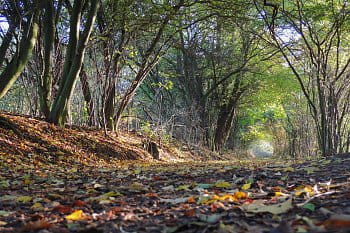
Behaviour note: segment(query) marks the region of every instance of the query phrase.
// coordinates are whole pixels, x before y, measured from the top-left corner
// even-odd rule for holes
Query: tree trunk
[[[26,30],[24,30],[22,40],[21,38],[20,44],[19,51],[16,52],[11,61],[5,68],[0,75],[0,99],[5,96],[5,95],[15,82],[18,78],[25,67],[28,61],[33,49],[36,42],[39,28],[39,14],[40,10],[38,6],[34,6],[34,10],[33,14],[29,19],[26,25]]]
[[[231,130],[235,115],[236,109],[237,101],[234,97],[230,102],[221,106],[217,121],[217,124],[215,132],[214,141],[214,151],[220,151],[224,146],[229,136]]]
[[[137,89],[141,84],[155,64],[151,65],[145,69],[140,69],[136,77],[133,81],[122,99],[117,112],[114,118],[115,129],[118,130],[122,116],[122,114],[128,105],[131,101],[136,92]]]
[[[40,103],[40,107],[41,111],[47,120],[49,118],[51,103],[51,99],[52,75],[53,53],[54,42],[55,30],[55,23],[54,6],[52,1],[46,1],[45,6],[45,12],[43,20],[45,25],[43,29],[44,39],[43,38],[44,44],[44,64],[43,71],[42,75],[40,79],[39,89]]]
[[[88,126],[95,126],[96,124],[94,116],[94,104],[91,93],[89,85],[87,78],[87,75],[83,68],[83,66],[80,72],[80,81],[82,85],[82,89],[85,103],[87,108],[88,118]]]
[[[106,94],[107,94],[104,106],[104,116],[105,122],[107,129],[112,130],[110,131],[115,131],[114,117],[115,99],[115,79],[113,78],[109,84],[108,90],[107,90]]]
[[[50,113],[49,120],[51,122],[62,127],[66,122],[68,118],[69,106],[71,97],[73,93],[78,76],[81,69],[85,51],[93,26],[96,17],[99,1],[97,0],[91,0],[90,3],[91,3],[83,33],[81,38],[79,41],[79,36],[80,22],[82,11],[82,4],[80,0],[76,0],[74,3],[72,17],[71,22],[70,41],[67,50],[67,54],[64,66],[63,74],[59,89],[58,94],[54,102]]]

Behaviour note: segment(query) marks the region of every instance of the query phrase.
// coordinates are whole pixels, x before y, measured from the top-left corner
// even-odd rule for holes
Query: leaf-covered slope
[[[64,164],[79,163],[87,165],[100,166],[112,165],[115,162],[126,160],[149,160],[153,157],[143,148],[142,143],[143,136],[131,133],[122,133],[118,138],[113,136],[106,136],[103,131],[89,128],[75,127],[59,128],[42,120],[34,119],[29,117],[6,113],[0,113],[0,163],[11,165],[21,164],[23,165],[28,164],[40,166],[44,164]],[[162,160],[180,159],[190,155],[190,153],[181,153],[169,147],[163,146],[161,152]]]

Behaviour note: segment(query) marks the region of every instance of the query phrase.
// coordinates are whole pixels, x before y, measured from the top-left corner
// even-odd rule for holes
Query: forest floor
[[[98,130],[74,127],[61,129],[39,120],[12,114],[0,113],[0,232],[38,232],[42,233],[57,232],[119,232],[123,233],[136,232],[215,232],[219,233],[254,232],[286,233],[293,232],[350,232],[350,156],[336,156],[314,160],[292,161],[273,159],[258,160],[246,159],[241,160],[207,153],[194,153],[179,144],[177,149],[172,145],[162,146],[161,161],[155,160],[142,148],[142,135],[124,133],[117,138],[105,135]]]

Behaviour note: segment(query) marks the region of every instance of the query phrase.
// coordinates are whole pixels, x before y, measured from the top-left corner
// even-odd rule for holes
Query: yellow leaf
[[[288,172],[293,172],[294,170],[294,168],[292,167],[287,167],[283,169],[283,171]]]
[[[67,221],[68,220],[76,221],[85,219],[83,214],[84,214],[82,210],[75,210],[74,212],[69,215],[68,215],[65,217]]]
[[[178,191],[185,190],[189,190],[190,185],[181,185],[179,186],[174,190]]]
[[[111,197],[122,196],[121,193],[112,191],[109,192],[104,194],[101,196],[107,197]]]
[[[31,201],[32,199],[32,197],[28,196],[21,196],[16,199],[19,203],[20,202],[26,203]]]
[[[139,174],[140,174],[142,170],[139,168],[134,170],[134,174],[138,175]]]
[[[237,199],[243,199],[247,198],[247,193],[239,191],[237,192],[235,192],[234,195]]]
[[[283,196],[287,196],[287,194],[280,192],[275,192],[275,196],[278,197]]]
[[[251,183],[246,183],[248,184],[244,184],[241,188],[243,190],[245,190],[250,189],[251,185]]]
[[[27,178],[28,179],[24,179],[23,182],[24,185],[28,185],[32,183],[32,181],[31,180]]]
[[[315,193],[312,187],[308,185],[306,186],[301,186],[296,188],[295,191],[295,196],[299,196],[303,194],[304,193],[309,194],[307,195],[313,196]]]
[[[7,222],[3,221],[0,221],[0,226],[4,226],[7,225]]]
[[[219,181],[215,183],[215,187],[220,188],[226,188],[231,187],[231,184],[229,182],[223,181]]]
[[[40,202],[38,202],[34,204],[31,206],[31,209],[36,210],[43,210],[44,208]]]
[[[236,197],[233,195],[225,194],[227,195],[223,195],[219,197],[220,202],[221,201],[236,202],[238,201]]]

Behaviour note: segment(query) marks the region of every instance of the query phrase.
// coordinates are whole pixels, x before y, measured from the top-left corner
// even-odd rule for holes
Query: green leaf
[[[190,185],[181,185],[179,186],[174,190],[178,191],[185,190],[189,190]]]
[[[6,217],[10,215],[11,213],[12,215],[12,212],[4,211],[5,210],[0,210],[0,216],[2,217]]]
[[[306,203],[306,204],[302,206],[302,207],[311,211],[314,212],[316,207],[314,204],[310,203]]]
[[[227,188],[231,187],[231,184],[229,182],[223,181],[219,181],[215,183],[215,187],[220,188]]]

